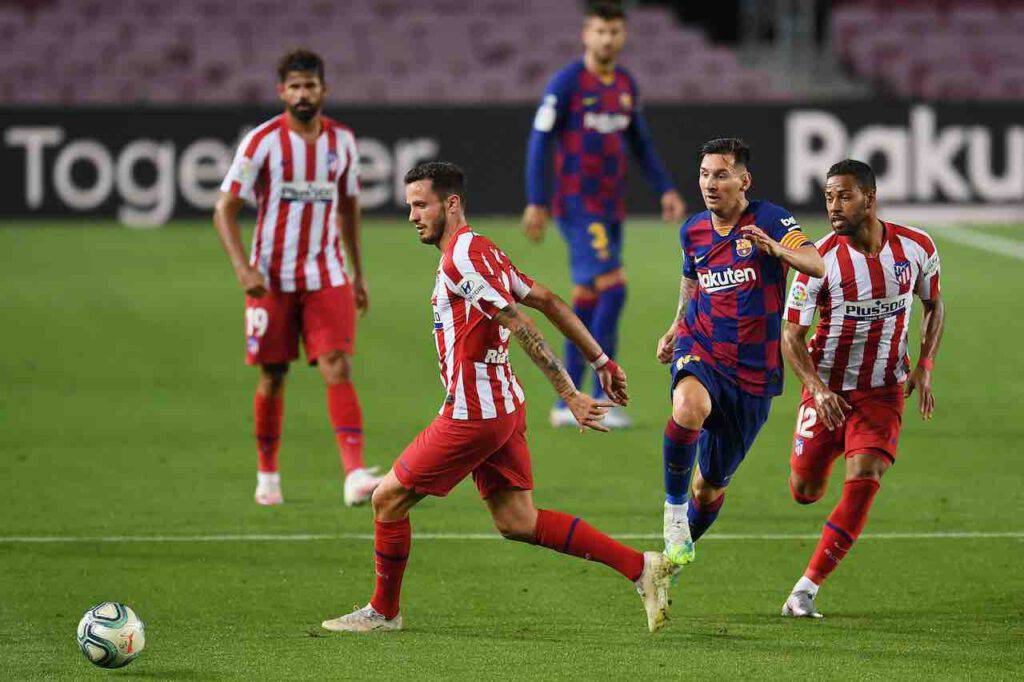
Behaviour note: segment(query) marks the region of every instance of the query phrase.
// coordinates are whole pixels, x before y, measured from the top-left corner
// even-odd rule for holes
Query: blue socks
[[[611,358],[616,359],[618,328],[619,322],[626,299],[626,284],[618,283],[598,292],[597,302],[593,310],[592,322],[588,323],[588,327],[606,354]],[[603,392],[595,374],[594,380],[593,395],[598,396]]]
[[[725,494],[723,493],[719,498],[706,505],[701,505],[695,499],[691,499],[687,507],[687,514],[692,540],[695,542],[707,531],[717,518],[724,503]]]
[[[578,388],[581,384],[585,371],[588,367],[586,360],[575,345],[567,339],[565,343],[565,363],[568,374]],[[591,328],[597,299],[587,298],[573,298],[573,310],[587,328]],[[557,407],[565,407],[564,401],[558,400]]]
[[[670,418],[665,426],[663,444],[664,483],[667,503],[678,505],[685,504],[687,500],[691,475],[696,453],[699,431],[689,429],[681,426]]]

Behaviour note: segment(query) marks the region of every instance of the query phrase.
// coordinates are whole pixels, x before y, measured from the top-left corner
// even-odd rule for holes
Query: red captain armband
[[[934,365],[934,360],[927,358],[923,358],[918,361],[917,365],[922,368],[929,372],[933,371]]]

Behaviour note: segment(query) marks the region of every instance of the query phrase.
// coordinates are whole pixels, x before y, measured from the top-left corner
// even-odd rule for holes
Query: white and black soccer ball
[[[116,602],[104,602],[87,610],[79,623],[77,630],[77,640],[83,654],[91,663],[104,668],[118,668],[127,665],[141,653],[145,645],[145,634],[144,623],[130,607]]]

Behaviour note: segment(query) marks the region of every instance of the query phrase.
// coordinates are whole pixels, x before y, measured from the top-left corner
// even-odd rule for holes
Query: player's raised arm
[[[584,393],[578,391],[560,359],[543,337],[533,320],[521,312],[513,302],[496,312],[494,319],[511,332],[519,344],[546,376],[576,418],[582,432],[587,428],[605,432],[610,430],[601,423],[608,409],[614,404],[609,401],[599,401]]]
[[[769,255],[778,258],[799,272],[809,276],[819,278],[824,276],[825,268],[824,261],[814,244],[806,238],[795,218],[784,210],[766,230],[754,225],[745,226],[741,229],[745,236],[751,239],[757,247]]]
[[[214,214],[214,223],[222,245],[228,256],[240,284],[247,295],[256,298],[262,297],[266,292],[266,281],[258,269],[250,264],[241,241],[241,235],[237,217],[244,204],[242,197],[229,191],[222,191],[215,205]]]
[[[568,304],[556,294],[535,281],[528,294],[521,299],[522,303],[543,313],[580,351],[595,370],[601,382],[605,394],[616,403],[625,406],[628,401],[627,378],[619,366],[605,354],[600,345]]]

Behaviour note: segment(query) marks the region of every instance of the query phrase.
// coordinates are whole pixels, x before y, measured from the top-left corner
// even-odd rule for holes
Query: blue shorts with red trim
[[[677,383],[687,376],[694,376],[705,388],[711,397],[712,409],[702,428],[698,441],[698,460],[701,476],[716,489],[726,487],[748,452],[769,415],[772,400],[770,396],[756,396],[744,391],[736,384],[707,364],[706,360],[694,352],[699,346],[685,353],[677,347],[670,369],[672,376],[670,396]]]

